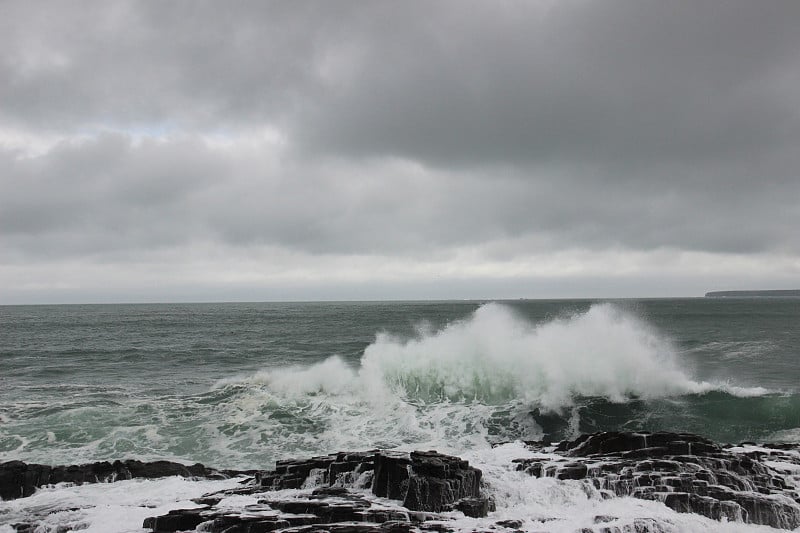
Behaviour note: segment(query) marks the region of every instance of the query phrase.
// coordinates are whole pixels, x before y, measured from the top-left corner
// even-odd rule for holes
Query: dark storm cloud
[[[426,23],[383,25],[366,41],[357,84],[326,94],[325,104],[310,112],[301,132],[319,146],[361,153],[398,153],[448,164],[455,162],[584,160],[605,163],[651,163],[669,158],[697,161],[735,156],[742,151],[754,156],[766,147],[797,140],[800,68],[800,39],[795,31],[800,9],[797,2],[566,2],[543,7],[536,4],[478,4],[469,9],[441,12]]]
[[[337,11],[323,3],[236,2],[224,7],[212,2],[108,2],[80,1],[69,4],[52,3],[45,7],[23,2],[5,2],[0,8],[3,47],[0,53],[4,73],[2,114],[8,121],[45,128],[72,128],[100,123],[121,126],[163,124],[184,127],[224,127],[276,119],[293,110],[315,85],[313,62],[318,51],[326,46],[326,26],[336,20]]]
[[[356,254],[395,258],[444,258],[470,249],[480,261],[513,261],[517,256],[543,253],[676,250],[747,255],[800,253],[800,31],[800,3],[793,1],[567,1],[553,2],[191,2],[0,2],[0,263],[75,260],[98,261],[215,242],[227,250],[270,246],[318,257]]]
[[[282,123],[298,142],[312,149],[363,155],[386,154],[449,163],[466,160],[474,163],[586,158],[635,161],[675,157],[695,159],[729,156],[796,139],[800,40],[795,32],[800,6],[794,1],[772,2],[598,2],[570,0],[564,2],[312,3],[236,3],[222,10],[214,3],[186,2],[52,4],[49,9],[22,2],[4,4],[2,59],[6,76],[2,96],[5,119],[47,127],[100,123],[226,126],[272,121]]]

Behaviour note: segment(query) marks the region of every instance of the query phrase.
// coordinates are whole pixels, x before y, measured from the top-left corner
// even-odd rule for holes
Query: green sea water
[[[800,299],[697,299],[603,301],[397,302],[0,306],[0,461],[15,459],[55,464],[121,458],[198,460],[219,467],[263,467],[280,458],[349,449],[390,448],[434,448],[455,453],[514,439],[562,439],[583,432],[610,429],[692,431],[723,441],[800,441]]]

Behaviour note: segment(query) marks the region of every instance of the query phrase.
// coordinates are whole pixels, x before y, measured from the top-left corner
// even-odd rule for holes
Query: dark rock
[[[354,498],[344,503],[334,504],[319,500],[300,500],[278,501],[267,501],[268,505],[272,508],[288,514],[308,514],[318,516],[318,521],[327,523],[351,521],[361,521],[363,518],[363,512],[369,508],[370,504],[363,500]]]
[[[380,526],[381,531],[384,533],[410,533],[413,527],[413,525],[409,522],[400,520],[394,521],[389,521],[383,522]]]
[[[218,504],[222,499],[221,497],[201,497],[190,500],[199,505],[209,506],[214,506]]]
[[[463,498],[456,503],[455,508],[463,513],[467,516],[477,518],[483,517],[487,515],[491,509],[490,503],[487,498]]]
[[[589,456],[597,454],[615,454],[640,450],[653,449],[652,453],[656,455],[662,455],[665,447],[668,451],[669,448],[685,450],[687,455],[704,455],[719,452],[721,448],[711,441],[700,436],[689,434],[679,434],[663,432],[649,433],[602,432],[593,434],[584,435],[572,442],[562,442],[558,451],[565,451],[572,456]],[[648,456],[643,451],[638,457]]]
[[[410,456],[403,454],[394,454],[385,452],[376,455],[374,463],[374,474],[372,488],[372,492],[377,496],[392,499],[403,499],[408,489],[409,470],[411,462]]]
[[[255,477],[256,482],[262,487],[273,490],[292,489],[301,488],[313,475],[315,483],[326,484],[353,485],[360,475],[373,472],[375,468],[376,452],[367,452],[341,453],[326,456],[315,457],[308,460],[292,460],[278,461],[274,470],[256,472]],[[371,477],[368,483],[372,483]]]
[[[671,492],[664,495],[663,503],[668,507],[678,512],[691,512],[690,499],[690,494],[685,492]]]
[[[563,466],[556,471],[555,477],[558,479],[571,479],[575,480],[584,479],[588,473],[588,469],[586,465],[581,463],[572,463]]]
[[[411,460],[407,491],[403,500],[403,504],[407,509],[438,512],[453,509],[457,501],[466,498],[480,498],[480,480],[482,474],[480,470],[470,467],[467,462],[457,457],[448,456],[432,452],[413,452],[409,455]],[[488,510],[488,500],[486,506]]]
[[[204,523],[203,530],[212,533],[264,533],[297,525],[287,520],[280,519],[276,516],[264,517],[252,516],[229,515],[220,516]]]
[[[440,520],[438,512],[456,510],[473,517],[485,516],[492,508],[492,502],[480,493],[481,471],[472,467],[462,459],[433,452],[418,452],[406,453],[373,451],[358,453],[342,453],[305,460],[279,461],[273,471],[257,472],[249,485],[205,496],[194,501],[211,506],[200,510],[177,510],[163,516],[146,519],[144,527],[160,531],[167,531],[181,522],[174,516],[185,516],[187,525],[200,519],[206,532],[247,533],[289,528],[286,533],[295,533],[324,531],[342,533],[407,533],[414,527],[421,530],[448,529],[434,520]],[[215,509],[224,495],[262,494],[265,489],[274,490],[303,487],[313,488],[301,496],[259,499],[257,508],[249,506],[240,514]],[[400,500],[408,511],[397,511],[380,506],[374,507],[370,501],[350,491],[349,487],[362,488],[370,487],[376,496]]]
[[[535,477],[542,477],[543,473],[543,463],[538,459],[515,459],[513,462],[517,464],[516,469],[518,471],[522,471],[531,475]]]
[[[348,488],[342,487],[321,487],[313,490],[312,492],[312,496],[345,496],[349,494]]]
[[[570,423],[569,419],[556,413],[552,412],[542,411],[540,408],[536,408],[530,412],[531,416],[541,429],[548,443],[552,440],[559,440],[563,438],[568,434],[570,427]]]
[[[172,511],[166,515],[155,517],[146,518],[142,527],[152,529],[154,533],[169,533],[177,531],[193,530],[200,524],[207,520],[201,514],[202,510],[194,509],[190,510],[178,510]]]
[[[800,458],[796,453],[797,447],[776,446],[770,451],[732,451],[731,447],[724,448],[700,436],[681,433],[639,433],[606,432],[584,435],[572,441],[561,442],[555,450],[564,456],[563,461],[547,461],[536,458],[515,461],[516,469],[537,477],[552,476],[561,479],[581,480],[599,490],[604,497],[625,496],[660,501],[677,512],[695,513],[717,520],[740,521],[785,529],[794,529],[800,526],[800,506],[795,481],[790,479],[794,467],[782,473],[761,460],[769,459],[800,466]]]
[[[457,510],[470,517],[484,517],[493,510],[493,501],[481,492],[482,473],[464,460],[430,451],[409,453],[372,451],[355,453],[340,453],[303,460],[280,461],[272,471],[249,472],[254,477],[232,488],[193,500],[202,508],[179,510],[145,520],[144,525],[148,530],[166,532],[200,529],[212,533],[257,533],[281,530],[285,533],[396,533],[453,532],[451,515],[438,513]],[[530,449],[544,454],[514,461],[510,467],[536,477],[549,477],[583,485],[587,493],[598,494],[604,499],[625,496],[660,502],[678,512],[699,514],[715,520],[744,522],[791,530],[800,527],[800,495],[796,473],[800,463],[798,447],[722,447],[701,437],[682,433],[635,433],[611,432],[586,435],[553,447],[540,442],[531,443]],[[64,481],[79,483],[174,475],[201,477],[227,476],[230,472],[166,462],[115,461],[73,466],[30,465],[14,461],[0,464],[0,491],[11,497],[27,496],[39,486]],[[599,514],[587,528],[595,533],[641,533],[665,530],[657,519],[624,520]],[[236,512],[218,505],[230,495],[255,495],[258,503]],[[487,528],[521,529],[525,521],[501,521]],[[381,504],[363,490],[367,489],[375,496],[397,500],[397,509]],[[18,531],[35,531],[39,523],[14,526]],[[298,493],[278,494],[270,489],[302,488]]]
[[[48,483],[51,467],[43,465],[28,465],[20,461],[9,461],[11,462],[0,463],[0,498],[7,500],[28,496],[32,494],[36,488]]]
[[[617,517],[605,515],[596,515],[594,518],[594,522],[595,524],[611,522],[612,521],[617,520]]]
[[[201,464],[189,465],[165,461],[144,462],[132,460],[127,461],[101,462],[80,465],[52,466],[37,464],[28,464],[20,461],[0,462],[0,499],[12,499],[30,496],[37,488],[47,485],[65,482],[78,484],[115,481],[121,479],[146,478],[155,478],[172,476],[222,478],[241,473],[232,471],[219,471],[205,467]]]
[[[409,509],[426,511],[439,512],[449,509],[455,500],[450,491],[450,488],[447,482],[439,478],[429,477],[414,476],[409,479],[409,486],[402,504]]]

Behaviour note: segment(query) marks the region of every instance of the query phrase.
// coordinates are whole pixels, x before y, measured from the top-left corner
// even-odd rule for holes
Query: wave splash
[[[429,400],[477,400],[490,403],[521,400],[549,411],[559,411],[572,406],[576,397],[600,397],[617,403],[633,397],[645,399],[704,392],[717,386],[693,381],[679,368],[672,345],[642,321],[611,304],[596,304],[584,313],[535,325],[516,317],[510,309],[500,304],[488,304],[478,309],[470,319],[453,324],[438,332],[405,342],[384,333],[365,351],[360,374],[374,382],[379,376],[392,389],[412,399]]]
[[[583,313],[535,324],[516,316],[508,306],[491,302],[477,309],[470,317],[450,324],[437,331],[422,327],[414,338],[407,339],[381,332],[366,349],[357,369],[335,356],[308,367],[286,367],[260,372],[251,376],[220,381],[216,392],[227,397],[216,406],[217,414],[228,422],[226,438],[272,448],[267,442],[279,442],[283,451],[318,453],[338,449],[430,447],[454,454],[495,440],[542,437],[542,427],[531,417],[532,411],[565,415],[588,397],[614,403],[642,401],[719,391],[742,397],[768,393],[763,389],[748,389],[692,380],[681,368],[672,343],[642,320],[612,304],[596,304]]]
[[[261,372],[243,380],[224,380],[220,385],[246,381],[260,384],[288,398],[316,394],[338,396],[355,393],[376,404],[396,397],[417,405],[445,402],[475,402],[497,404],[520,400],[548,411],[561,411],[572,406],[579,397],[603,398],[612,402],[623,402],[631,398],[648,399],[704,393],[718,389],[736,396],[753,396],[767,393],[766,389],[736,387],[726,384],[693,381],[687,376],[678,363],[675,350],[669,341],[636,317],[611,304],[596,304],[584,313],[536,325],[519,318],[506,306],[492,302],[481,307],[468,319],[453,323],[434,333],[423,328],[417,338],[405,339],[382,332],[366,349],[359,369],[354,369],[335,356],[308,368],[292,367]]]

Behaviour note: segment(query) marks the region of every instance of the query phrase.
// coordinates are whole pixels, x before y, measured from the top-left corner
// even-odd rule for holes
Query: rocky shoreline
[[[766,525],[781,529],[794,529],[800,526],[800,455],[797,446],[775,445],[757,446],[753,443],[724,447],[697,435],[668,433],[627,433],[607,432],[583,436],[573,441],[561,442],[547,458],[518,460],[516,469],[537,477],[582,480],[601,492],[603,497],[630,497],[659,501],[676,511],[696,513],[713,519]],[[530,443],[545,452],[546,446]]]
[[[492,489],[483,478],[482,472],[463,459],[431,451],[410,453],[376,450],[365,452],[345,452],[302,460],[279,461],[273,471],[232,471],[160,461],[149,463],[122,461],[51,467],[14,461],[0,464],[0,498],[26,498],[39,487],[64,482],[79,484],[127,479],[175,476],[216,479],[242,476],[238,486],[193,500],[194,506],[147,518],[141,526],[154,532],[197,531],[233,533],[259,533],[264,532],[309,533],[319,531],[342,533],[403,533],[413,531],[464,531],[456,523],[460,517],[482,518],[480,530],[548,532],[548,517],[539,517],[534,521],[492,519]],[[510,472],[580,484],[592,497],[606,499],[628,497],[659,502],[680,513],[695,513],[714,520],[758,524],[786,530],[800,527],[800,448],[796,445],[721,445],[692,434],[601,432],[554,444],[526,441],[527,457],[511,460],[507,467]],[[580,532],[635,533],[671,531],[656,520],[640,519],[623,525],[615,516],[596,516],[592,525]],[[15,523],[14,531],[34,532],[37,523]],[[245,498],[246,504],[234,510],[226,503],[232,498]]]
[[[105,461],[79,465],[57,466],[25,463],[21,461],[12,461],[0,463],[0,499],[7,500],[27,497],[33,494],[37,488],[60,483],[71,483],[75,484],[111,482],[129,479],[154,479],[172,476],[179,476],[193,478],[221,479],[243,475],[253,475],[256,471],[217,470],[198,463],[190,465],[167,461],[144,462],[135,460],[109,462]]]

